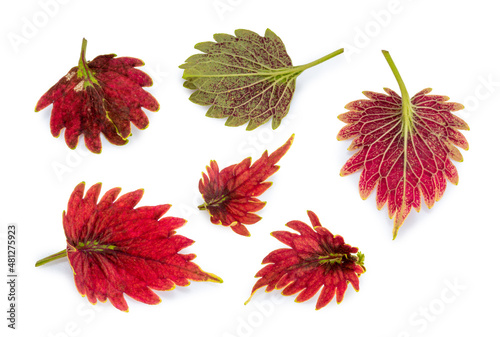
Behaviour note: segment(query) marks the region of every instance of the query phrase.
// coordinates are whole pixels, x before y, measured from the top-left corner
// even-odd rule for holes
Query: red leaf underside
[[[456,146],[467,150],[468,144],[465,138],[458,130],[469,130],[468,125],[461,119],[451,113],[464,108],[460,103],[448,102],[449,97],[438,95],[429,95],[430,89],[424,89],[411,98],[410,113],[411,118],[405,122],[402,99],[395,91],[385,88],[387,95],[368,91],[363,94],[369,98],[349,103],[346,107],[349,111],[340,115],[339,119],[348,124],[339,131],[338,140],[354,139],[348,149],[357,151],[346,163],[341,170],[342,177],[361,170],[359,189],[361,197],[365,199],[377,188],[376,198],[377,208],[381,209],[387,202],[389,217],[394,219],[394,237],[413,207],[419,212],[421,205],[421,195],[429,209],[442,197],[446,188],[446,179],[455,185],[459,182],[456,168],[449,159],[462,162],[463,158]]]

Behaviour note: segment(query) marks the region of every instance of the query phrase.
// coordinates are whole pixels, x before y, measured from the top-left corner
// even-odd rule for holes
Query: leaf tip
[[[395,240],[398,234],[399,228],[401,227],[402,223],[400,224],[397,222],[395,222],[393,229],[393,240]]]
[[[74,189],[74,191],[81,191],[82,194],[85,189],[85,185],[86,185],[85,181],[81,181]]]
[[[244,303],[244,305],[247,305],[250,301],[255,293],[257,289],[256,289],[253,291],[252,292],[250,296]]]
[[[210,276],[209,277],[208,281],[216,283],[223,283],[223,279],[218,276],[212,273],[206,273]]]

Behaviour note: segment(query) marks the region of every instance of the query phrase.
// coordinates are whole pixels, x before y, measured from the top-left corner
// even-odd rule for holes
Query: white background
[[[7,276],[5,230],[8,223],[18,224],[18,330],[6,329],[7,288],[3,280],[0,295],[1,336],[69,336],[135,335],[140,334],[183,336],[248,336],[297,335],[374,336],[380,337],[498,335],[499,274],[497,265],[498,219],[497,138],[500,79],[499,20],[492,1],[371,0],[357,1],[283,1],[239,0],[173,1],[25,1],[1,2],[1,129],[0,220],[2,228],[1,269]],[[431,210],[411,211],[396,240],[392,241],[392,223],[385,208],[377,212],[373,195],[363,202],[357,191],[359,173],[340,178],[339,169],[352,154],[347,149],[349,141],[337,142],[336,134],[344,124],[337,119],[346,103],[363,97],[362,90],[381,91],[384,86],[400,91],[380,49],[389,49],[411,95],[427,87],[467,106],[458,115],[466,120],[472,130],[464,132],[471,149],[463,152],[465,162],[456,164],[461,179],[457,187],[449,184],[444,196]],[[102,181],[104,191],[120,185],[125,193],[142,187],[146,190],[140,205],[173,204],[167,215],[185,217],[189,222],[177,232],[197,241],[183,253],[197,253],[196,264],[223,278],[224,284],[197,283],[160,293],[163,303],[152,307],[128,298],[130,313],[119,312],[108,302],[92,306],[76,292],[70,267],[65,259],[36,269],[34,261],[65,248],[61,214],[74,187],[83,180],[88,186]],[[192,91],[182,87],[182,70],[177,67],[194,52],[195,43],[212,40],[213,33],[232,33],[240,27],[262,34],[268,27],[281,37],[295,65],[304,64],[344,46],[347,53],[300,74],[290,112],[275,132],[269,123],[252,132],[224,126],[224,120],[205,118],[206,109],[187,100]],[[162,105],[157,113],[148,112],[150,126],[144,131],[134,129],[128,145],[119,148],[103,140],[103,154],[93,155],[84,147],[82,138],[76,151],[68,150],[63,138],[52,138],[49,129],[50,107],[35,114],[36,101],[78,62],[82,37],[88,39],[87,60],[107,53],[141,58],[155,83],[149,90]],[[358,294],[350,285],[343,302],[314,311],[316,298],[302,304],[293,303],[294,298],[261,291],[244,307],[264,255],[284,246],[268,234],[291,220],[308,221],[306,210],[315,210],[323,225],[365,253],[367,272],[361,276]],[[212,158],[223,168],[251,155],[256,160],[266,148],[273,152],[294,132],[295,142],[280,163],[281,170],[270,179],[275,184],[260,197],[268,204],[259,214],[264,219],[250,227],[251,238],[239,236],[228,229],[210,224],[208,213],[195,209],[201,200],[196,188],[202,171]]]

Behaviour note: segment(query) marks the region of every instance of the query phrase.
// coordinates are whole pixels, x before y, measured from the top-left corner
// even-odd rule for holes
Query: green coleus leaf
[[[217,118],[226,118],[226,126],[240,126],[248,122],[247,130],[252,130],[265,123],[272,118],[272,128],[276,129],[280,124],[282,119],[287,115],[295,88],[295,80],[303,71],[342,53],[344,49],[340,49],[317,60],[301,66],[293,66],[282,41],[275,33],[267,29],[263,37],[251,31],[240,29],[235,31],[235,36],[224,34],[214,34],[215,42],[203,42],[194,46],[205,54],[195,54],[188,58],[180,68],[184,69],[183,77],[185,80],[184,87],[197,90],[189,97],[192,102],[202,105],[212,105],[205,116]]]

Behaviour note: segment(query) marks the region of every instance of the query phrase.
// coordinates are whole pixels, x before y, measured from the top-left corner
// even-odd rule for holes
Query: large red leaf
[[[191,261],[197,256],[193,254],[179,254],[179,251],[191,245],[194,241],[176,234],[175,230],[185,224],[186,220],[174,217],[162,217],[169,209],[171,205],[146,206],[135,208],[144,193],[142,189],[125,194],[118,198],[121,188],[114,188],[105,193],[97,204],[102,184],[96,184],[89,188],[84,198],[85,183],[80,183],[73,192],[69,200],[67,213],[63,213],[63,223],[67,241],[67,249],[37,262],[38,266],[60,257],[67,256],[74,272],[74,278],[78,291],[93,304],[98,300],[103,302],[108,298],[113,305],[120,310],[127,311],[128,307],[123,295],[124,293],[137,300],[149,304],[158,304],[161,300],[152,290],[173,290],[176,285],[183,286],[189,285],[189,280],[202,281],[223,282],[218,276],[203,271]]]
[[[267,264],[256,275],[259,279],[253,287],[251,297],[259,288],[266,287],[266,293],[276,289],[283,289],[282,294],[288,296],[300,292],[295,301],[302,302],[309,300],[322,288],[316,304],[316,309],[320,309],[325,306],[336,296],[337,303],[341,302],[350,282],[355,290],[359,291],[359,276],[365,272],[364,261],[364,255],[358,252],[358,248],[345,244],[343,238],[338,235],[332,235],[328,229],[322,227],[315,213],[308,211],[308,215],[312,224],[312,228],[302,221],[290,221],[285,225],[301,233],[297,234],[284,231],[275,231],[270,234],[283,243],[291,247],[274,250],[263,259],[262,264]]]
[[[135,68],[144,65],[143,61],[135,58],[127,57],[115,58],[115,54],[103,55],[99,56],[90,62],[86,61],[85,56],[87,40],[83,39],[80,61],[78,66],[74,67],[41,97],[36,106],[35,111],[40,111],[53,103],[50,125],[52,136],[58,137],[62,129],[66,128],[64,136],[67,144],[72,150],[77,147],[79,135],[83,134],[85,143],[89,150],[95,153],[100,153],[102,147],[100,137],[101,131],[112,144],[123,145],[127,143],[127,139],[131,134],[130,121],[140,129],[145,129],[148,125],[149,121],[142,108],[154,111],[159,110],[159,104],[153,96],[141,87],[153,85],[152,79],[145,73]]]
[[[244,226],[258,222],[262,218],[254,213],[262,209],[267,203],[260,201],[257,197],[267,190],[273,183],[264,181],[280,168],[276,164],[289,149],[294,139],[293,134],[284,145],[268,156],[267,149],[260,158],[252,166],[250,157],[237,164],[229,166],[220,171],[216,161],[212,160],[207,168],[208,177],[204,172],[199,182],[199,190],[204,199],[205,203],[199,206],[199,210],[208,210],[210,214],[211,223],[230,227],[235,233],[246,236],[250,236],[248,229]]]
[[[458,130],[469,130],[468,126],[462,119],[450,113],[464,108],[462,104],[450,102],[448,97],[439,95],[429,95],[430,88],[422,90],[410,99],[403,82],[388,52],[383,52],[400,85],[402,97],[392,90],[385,88],[387,95],[368,91],[362,93],[370,99],[351,102],[346,107],[349,111],[340,115],[339,119],[348,124],[342,128],[337,137],[339,141],[354,138],[348,150],[359,150],[346,163],[340,171],[342,176],[362,170],[359,182],[360,195],[365,200],[377,186],[376,202],[378,210],[388,203],[388,212],[391,220],[395,214],[393,235],[394,239],[412,207],[419,211],[421,206],[421,195],[429,209],[442,197],[446,187],[446,179],[455,185],[459,182],[456,168],[449,159],[462,162],[463,158],[456,146],[468,150],[467,140]]]

